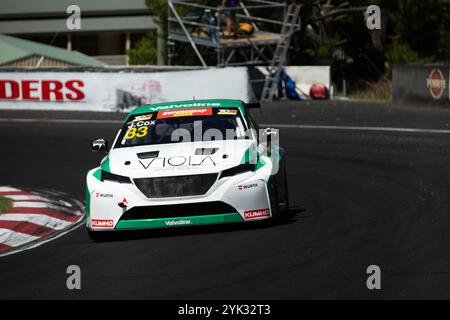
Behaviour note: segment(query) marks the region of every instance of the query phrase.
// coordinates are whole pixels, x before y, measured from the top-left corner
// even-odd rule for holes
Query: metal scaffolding
[[[169,65],[175,61],[178,48],[183,44],[191,47],[202,66],[215,66],[220,67],[231,66],[274,65],[274,60],[279,58],[276,54],[276,47],[286,40],[282,32],[285,28],[288,7],[286,3],[266,0],[241,0],[239,6],[222,8],[216,4],[220,1],[205,0],[202,4],[195,0],[168,0],[168,29]],[[223,24],[225,14],[233,12],[237,21],[250,23],[253,27],[253,34],[240,34],[237,38],[228,37]],[[277,10],[279,14],[280,20],[269,19]],[[294,22],[298,27],[298,19]],[[277,28],[279,31],[274,32]]]

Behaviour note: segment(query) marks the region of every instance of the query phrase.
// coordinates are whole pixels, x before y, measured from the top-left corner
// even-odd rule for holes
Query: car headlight
[[[239,174],[241,174],[247,172],[255,171],[256,169],[256,164],[255,164],[245,163],[247,164],[242,164],[223,171],[222,172],[220,176],[220,178],[232,176]]]
[[[114,174],[110,173],[106,171],[102,170],[101,173],[101,181],[109,181],[121,183],[131,183],[131,179],[127,177]]]

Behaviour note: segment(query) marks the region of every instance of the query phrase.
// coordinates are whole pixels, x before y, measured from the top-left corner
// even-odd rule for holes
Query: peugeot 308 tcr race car
[[[277,131],[273,129],[259,129],[248,109],[260,104],[247,104],[237,100],[194,100],[188,101],[157,104],[138,107],[127,116],[110,149],[105,139],[98,139],[92,142],[92,150],[106,153],[99,167],[90,170],[87,175],[86,206],[86,224],[90,237],[94,240],[99,240],[112,231],[245,222],[272,218],[276,221],[288,206],[287,186],[283,150],[277,145]]]

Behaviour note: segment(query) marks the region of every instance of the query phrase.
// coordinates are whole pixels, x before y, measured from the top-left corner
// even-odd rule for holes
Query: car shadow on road
[[[308,217],[309,216],[299,215],[307,210],[296,206],[292,206],[283,213],[282,218],[276,221],[268,220],[256,221],[244,223],[234,223],[215,225],[185,226],[181,227],[157,229],[134,230],[115,232],[102,232],[101,237],[94,242],[105,242],[122,241],[142,239],[172,237],[176,237],[190,235],[196,235],[212,233],[229,232],[237,232],[247,230],[254,230],[266,228],[275,228],[282,225],[292,224],[303,218]]]

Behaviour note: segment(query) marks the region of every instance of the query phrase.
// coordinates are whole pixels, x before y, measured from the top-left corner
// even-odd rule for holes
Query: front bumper
[[[120,220],[115,227],[116,230],[133,229],[143,229],[157,228],[178,227],[196,225],[219,224],[242,222],[244,221],[241,216],[237,213],[225,213],[227,214],[208,215],[196,216],[192,216],[173,218],[140,219],[132,220]]]
[[[87,214],[86,225],[88,229],[95,231],[107,231],[154,228],[163,228],[200,225],[233,223],[267,219],[272,217],[272,211],[268,185],[269,177],[263,170],[241,174],[227,178],[218,180],[206,194],[197,196],[157,198],[148,199],[134,184],[123,184],[106,181],[100,181],[97,168],[89,172],[87,176]],[[229,210],[223,209],[216,212],[210,208],[205,213],[200,209],[195,211],[187,210],[185,216],[183,212],[175,215],[169,213],[173,207],[187,208],[204,203],[216,204],[220,203],[229,208]],[[138,207],[140,214],[133,218],[133,213]],[[144,215],[147,207],[151,215]],[[158,208],[156,214],[154,208]]]

